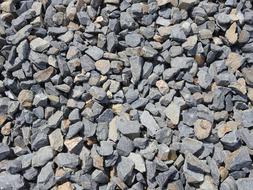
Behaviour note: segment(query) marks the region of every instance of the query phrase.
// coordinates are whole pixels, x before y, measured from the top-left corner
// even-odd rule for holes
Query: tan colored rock
[[[235,21],[226,32],[225,35],[225,36],[227,39],[231,44],[235,44],[236,43],[238,38],[238,34],[236,32],[236,28],[237,26]]]
[[[10,135],[11,131],[12,123],[11,122],[7,122],[1,129],[1,134],[5,136],[6,136]]]
[[[204,182],[200,185],[200,189],[203,190],[218,190],[216,186],[214,184],[213,178],[211,176],[207,175],[204,177]]]
[[[101,72],[101,74],[106,74],[110,69],[110,61],[108,60],[98,60],[97,62],[96,60],[95,66],[97,70]]]
[[[7,119],[7,116],[5,115],[0,115],[0,125],[3,125]]]
[[[33,100],[34,96],[32,91],[28,90],[23,90],[19,93],[18,98],[18,100],[21,105],[26,108],[28,108],[32,107]]]
[[[15,10],[15,6],[13,0],[9,0],[7,1],[1,2],[0,6],[0,10],[4,12],[9,12],[7,13],[11,12],[14,12]]]
[[[38,82],[45,82],[49,80],[53,74],[54,72],[54,68],[52,67],[48,67],[47,69],[41,70],[35,73],[34,75],[34,79]]]
[[[124,106],[121,104],[113,104],[112,107],[112,111],[118,115],[124,110]]]
[[[74,190],[74,189],[73,185],[69,182],[66,182],[62,184],[57,187],[57,190]]]
[[[113,4],[118,5],[120,2],[120,0],[105,0],[104,3]]]
[[[169,92],[169,88],[167,83],[163,80],[159,80],[156,82],[156,86],[162,94],[165,94]]]
[[[253,88],[248,87],[248,91],[247,95],[249,99],[253,102]]]
[[[247,92],[246,83],[244,79],[242,78],[240,78],[236,81],[238,82],[235,82],[228,86],[235,89],[245,95]]]
[[[64,144],[67,148],[68,150],[68,152],[73,153],[74,153],[80,149],[80,151],[82,147],[80,147],[84,145],[82,145],[83,143],[83,138],[81,137],[76,137],[71,139],[65,140]]]
[[[187,39],[182,45],[183,48],[189,50],[193,48],[194,48],[194,47],[197,43],[198,39],[197,35],[193,35],[195,36],[191,36],[187,38]]]
[[[116,123],[115,123],[118,117],[119,116],[117,116],[113,118],[109,124],[109,130],[108,135],[109,139],[115,142],[115,140],[116,142],[119,136],[116,125]]]
[[[241,55],[237,53],[231,52],[228,56],[228,57],[225,63],[233,72],[237,71],[241,66],[243,62]]]
[[[169,0],[156,0],[158,6],[162,6],[167,4],[171,1]]]
[[[205,138],[209,137],[210,134],[212,129],[212,123],[206,120],[200,119],[198,119],[194,124],[194,132],[196,137],[200,140],[207,139]]]
[[[221,138],[227,133],[237,129],[239,125],[239,123],[234,121],[228,121],[228,122],[221,125],[217,127],[218,129],[217,134],[219,138]]]
[[[219,171],[221,182],[225,180],[227,177],[229,173],[227,169],[226,168],[221,166],[219,169]]]
[[[60,151],[62,150],[63,146],[63,136],[60,129],[58,129],[54,130],[49,136],[49,138],[50,146],[51,146],[53,150],[61,152]]]

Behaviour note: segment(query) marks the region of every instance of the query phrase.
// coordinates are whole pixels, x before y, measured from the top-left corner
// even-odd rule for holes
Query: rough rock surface
[[[29,189],[42,190],[143,190],[249,190],[253,189],[253,60],[253,2],[248,0],[76,0],[3,0],[0,5],[0,189],[9,190]]]

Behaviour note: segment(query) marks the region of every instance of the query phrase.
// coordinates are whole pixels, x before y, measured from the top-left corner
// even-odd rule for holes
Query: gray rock
[[[173,134],[171,129],[166,127],[162,128],[157,131],[155,136],[157,141],[162,144],[164,144],[169,145],[171,142]]]
[[[100,145],[99,151],[98,151],[101,156],[108,156],[112,154],[113,152],[113,143],[109,141],[102,141],[101,140]]]
[[[164,112],[165,112],[165,115],[169,118],[172,123],[172,124],[177,125],[179,123],[180,115],[180,111],[181,113],[180,108],[181,110],[180,105],[176,104],[178,103],[173,102],[172,103],[171,102],[167,108],[166,108]]]
[[[38,167],[43,166],[51,160],[54,156],[53,150],[50,146],[46,146],[41,148],[36,152],[35,153],[32,159],[32,166],[34,167]]]
[[[38,52],[42,52],[47,49],[50,45],[51,44],[47,41],[41,38],[36,38],[30,42],[30,46],[32,50]]]
[[[141,51],[142,56],[146,58],[151,58],[155,57],[158,53],[159,52],[152,47],[150,46],[144,46]]]
[[[134,167],[134,162],[130,159],[126,157],[121,156],[121,158],[118,164],[117,165],[116,170],[117,168],[117,173],[118,177],[124,181],[125,181],[132,176]]]
[[[5,159],[6,158],[10,155],[10,148],[8,147],[9,146],[2,143],[0,143],[0,161]]]
[[[171,62],[170,64],[172,68],[183,69],[188,69],[192,67],[194,60],[193,58],[185,57],[176,57],[172,59],[171,58]]]
[[[23,176],[26,180],[30,181],[34,180],[37,176],[38,174],[38,170],[32,167],[28,169],[27,169],[23,175]]]
[[[140,81],[142,72],[143,61],[144,62],[143,58],[135,56],[136,57],[131,57],[129,60],[131,68],[132,77],[131,81],[135,84]]]
[[[113,52],[115,51],[118,44],[118,39],[114,32],[109,32],[111,33],[107,34],[107,49],[109,52]]]
[[[128,12],[121,12],[120,15],[120,23],[121,29],[128,29],[132,30],[138,27],[138,25],[132,17]]]
[[[121,136],[118,143],[117,142],[117,146],[116,148],[119,155],[123,156],[127,156],[133,151],[134,147],[134,145],[132,141],[128,138],[124,136]]]
[[[187,168],[192,171],[200,173],[210,173],[210,169],[209,168],[204,161],[199,160],[199,159],[192,154],[191,153],[187,153],[189,154],[186,154],[186,156],[185,160]]]
[[[34,135],[34,138],[32,135],[32,139],[31,146],[32,150],[36,150],[40,149],[40,148],[48,145],[48,137],[46,133],[42,132],[39,133]]]
[[[168,182],[168,180],[172,178],[176,175],[177,171],[177,169],[173,166],[171,166],[168,171],[167,171],[160,173],[156,176],[156,180],[159,185],[159,187],[164,188],[164,186],[166,186]]]
[[[96,61],[102,58],[104,53],[105,52],[101,49],[95,46],[91,46],[93,47],[88,48],[88,50],[86,50],[86,54],[87,54]]]
[[[96,169],[92,174],[92,179],[96,182],[101,184],[105,184],[106,183],[109,181],[108,177],[106,173],[103,172],[105,171],[98,170]]]
[[[148,111],[144,111],[141,115],[140,118],[141,124],[145,126],[148,130],[150,132],[151,136],[154,136],[156,133],[160,128],[152,116]]]
[[[69,153],[59,153],[55,158],[54,160],[56,164],[60,167],[65,167],[75,169],[79,164],[79,157],[77,155]]]
[[[253,182],[253,178],[240,178],[242,179],[238,179],[236,182],[238,190],[248,190],[252,189]]]
[[[217,22],[222,25],[225,25],[230,23],[231,21],[231,20],[230,16],[224,13],[221,13],[217,14]]]
[[[239,135],[241,139],[245,143],[248,148],[253,149],[253,135],[249,130],[245,128],[241,128],[238,132],[239,132]]]
[[[40,189],[44,189],[42,188],[49,189],[55,184],[55,179],[53,167],[52,165],[54,164],[51,162],[50,162],[46,164],[41,170],[37,178],[37,188]]]
[[[92,86],[89,91],[90,91],[90,93],[94,99],[99,100],[97,101],[101,101],[105,99],[107,95],[106,94],[106,93],[103,88],[95,87],[97,86]]]
[[[77,122],[69,126],[68,132],[66,136],[67,139],[69,139],[73,137],[79,133],[79,132],[83,130],[83,123],[80,121]]]
[[[50,132],[49,138],[50,146],[51,146],[53,150],[57,151],[61,151],[63,147],[63,136],[60,129],[55,129],[51,134]]]
[[[89,56],[85,55],[84,55],[80,58],[81,66],[86,72],[96,69],[95,68],[95,63]]]
[[[181,146],[181,151],[185,153],[188,152],[193,153],[191,154],[196,154],[203,149],[203,143],[200,141],[194,139],[188,138],[184,138],[186,139],[183,139]]]
[[[253,125],[253,117],[251,117],[253,113],[253,109],[250,109],[242,111],[241,115],[241,119],[243,126],[249,128],[247,127],[252,127]]]
[[[246,147],[242,147],[237,150],[233,152],[229,155],[228,154],[225,160],[225,167],[229,170],[231,171],[240,170],[241,168],[250,166],[252,164],[252,160],[251,159],[248,151]]]
[[[48,64],[48,56],[45,54],[37,53],[33,51],[30,51],[29,58],[30,61],[34,64],[40,69],[46,69]]]
[[[59,111],[57,111],[51,116],[50,117],[48,120],[48,125],[52,128],[57,128],[62,120],[63,118],[63,112],[58,110]]]
[[[131,47],[135,47],[139,45],[141,42],[143,38],[142,35],[135,33],[129,33],[131,34],[127,34],[125,37],[126,44]]]
[[[0,175],[0,188],[3,189],[16,189],[18,190],[24,188],[25,185],[23,177],[19,174],[17,174],[13,175],[7,172],[1,172]]]
[[[233,177],[230,176],[226,178],[221,184],[220,189],[223,190],[237,190],[237,186],[236,182]]]
[[[86,13],[88,12],[82,11],[80,12],[78,12],[77,15],[78,19],[80,23],[81,24],[85,26],[89,25],[91,21],[91,20],[88,14]]]
[[[140,123],[137,121],[132,121],[127,119],[123,117],[120,117],[116,119],[115,123],[116,127],[121,134],[122,132],[122,134],[127,136],[131,138],[132,137],[134,137],[139,136],[140,130]]]

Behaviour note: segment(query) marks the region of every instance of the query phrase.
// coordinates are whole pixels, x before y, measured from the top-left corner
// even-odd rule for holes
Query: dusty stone
[[[228,121],[228,122],[223,124],[219,126],[218,125],[218,129],[217,133],[219,138],[221,138],[227,133],[237,129],[239,125],[239,123],[234,121]]]
[[[60,129],[55,129],[49,136],[49,141],[51,146],[55,151],[59,151],[60,152],[62,150],[63,146],[63,136]]]
[[[23,90],[19,93],[18,98],[18,100],[21,105],[26,108],[28,108],[32,107],[33,100],[34,96],[32,91],[28,90]]]
[[[174,102],[173,102],[171,103],[170,103],[168,107],[165,109],[165,113],[166,115],[171,121],[174,125],[177,125],[179,121],[180,115],[180,106]]]
[[[36,38],[30,42],[30,45],[31,49],[37,52],[42,52],[47,49],[50,45],[51,44],[47,41],[41,38]]]
[[[198,119],[194,124],[194,132],[196,137],[200,140],[207,139],[205,138],[209,137],[210,134],[212,129],[212,125],[209,121],[201,119]]]
[[[161,129],[160,128],[152,116],[148,111],[145,111],[141,114],[140,119],[140,120],[142,124],[143,125],[149,130],[152,136],[154,136],[156,134],[157,130]]]
[[[95,66],[97,70],[101,72],[101,74],[105,74],[108,73],[109,69],[110,71],[110,61],[108,60],[99,60],[95,62]]]
[[[33,76],[36,81],[40,83],[41,82],[45,82],[49,80],[53,74],[54,72],[54,68],[52,67],[48,67],[47,69],[41,70],[35,73],[34,76]]]
[[[225,63],[226,63],[227,66],[234,72],[238,70],[241,66],[243,64],[243,60],[241,56],[242,55],[236,54],[238,53],[231,52],[228,56],[228,57]]]
[[[226,32],[225,35],[225,36],[227,39],[231,44],[235,44],[236,43],[238,38],[238,34],[236,32],[236,28],[237,26],[235,21],[229,28]]]

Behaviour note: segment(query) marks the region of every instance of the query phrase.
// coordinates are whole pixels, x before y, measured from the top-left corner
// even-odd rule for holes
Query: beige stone
[[[227,39],[231,44],[235,44],[236,43],[238,38],[238,34],[236,32],[236,28],[237,26],[235,21],[229,28],[226,32],[225,35],[225,36]]]
[[[21,105],[26,108],[28,108],[32,107],[33,100],[34,96],[32,91],[28,90],[23,90],[19,93],[18,98],[18,100]]]
[[[229,54],[225,63],[234,73],[236,71],[241,67],[242,63],[242,59],[241,55],[237,53],[232,52],[230,53]]]
[[[6,136],[10,135],[11,131],[12,123],[11,122],[7,122],[1,129],[1,134],[5,136]]]
[[[45,82],[49,80],[53,74],[54,72],[54,68],[52,67],[48,67],[47,69],[41,70],[35,73],[34,75],[34,79],[38,82]]]
[[[73,185],[69,182],[66,182],[62,184],[57,187],[57,190],[74,190],[74,189]]]
[[[156,86],[162,94],[165,94],[169,92],[169,88],[167,83],[163,80],[159,80],[156,82]]]
[[[198,119],[194,124],[194,132],[196,137],[200,140],[207,139],[205,138],[209,137],[210,134],[212,129],[212,123],[206,120],[200,119]]]
[[[221,138],[227,133],[237,129],[239,125],[239,123],[234,121],[228,121],[228,122],[221,125],[217,127],[218,129],[217,133],[219,138]]]

